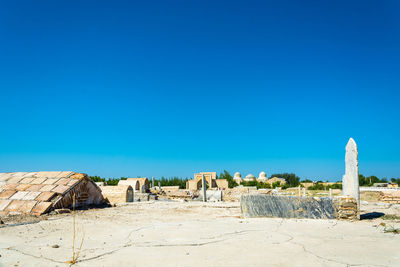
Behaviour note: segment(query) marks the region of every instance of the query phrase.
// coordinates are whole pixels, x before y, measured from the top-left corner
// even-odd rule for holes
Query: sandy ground
[[[379,218],[353,222],[329,220],[288,219],[268,218],[246,219],[240,218],[239,203],[163,202],[163,201],[135,203],[113,208],[96,209],[78,212],[76,218],[78,228],[76,243],[78,247],[83,232],[85,233],[84,242],[76,266],[271,266],[400,266],[400,235],[383,232],[381,221],[399,228],[400,223]],[[53,215],[46,220],[20,225],[10,225],[0,228],[0,266],[69,266],[64,263],[72,258],[72,249],[73,222],[71,214]],[[384,205],[370,204],[363,207],[364,212],[400,213],[398,209],[388,208]]]

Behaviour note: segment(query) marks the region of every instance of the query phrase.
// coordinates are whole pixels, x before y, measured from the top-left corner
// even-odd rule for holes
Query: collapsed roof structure
[[[25,214],[40,215],[53,209],[68,208],[72,208],[74,194],[75,196],[76,207],[81,207],[102,204],[104,199],[100,189],[86,174],[69,171],[60,171],[44,172],[26,172],[0,173],[0,215],[8,215]]]

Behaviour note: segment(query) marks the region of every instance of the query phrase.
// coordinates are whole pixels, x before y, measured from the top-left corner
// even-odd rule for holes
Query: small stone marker
[[[332,188],[329,188],[329,197],[332,198]]]
[[[154,188],[155,184],[154,177],[152,177],[152,188]]]
[[[298,188],[298,194],[300,198],[301,196],[301,189],[300,184]]]
[[[303,188],[303,195],[305,198],[306,194],[306,188]]]
[[[346,147],[345,162],[345,175],[343,176],[342,185],[343,186],[342,193],[343,196],[349,196],[357,200],[357,209],[359,210],[360,205],[359,186],[359,181],[358,174],[359,176],[358,165],[358,153],[357,146],[353,138],[350,138],[348,142]]]
[[[204,174],[202,176],[202,182],[203,198],[203,202],[206,202],[207,201],[206,192],[207,188],[206,190],[206,180]]]

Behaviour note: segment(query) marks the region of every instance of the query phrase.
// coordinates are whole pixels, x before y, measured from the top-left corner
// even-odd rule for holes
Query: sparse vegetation
[[[400,228],[396,228],[392,225],[387,225],[387,224],[382,222],[381,224],[380,222],[380,227],[381,225],[384,229],[383,230],[384,233],[387,233],[400,234]]]
[[[73,199],[73,209],[72,213],[73,219],[73,230],[72,249],[72,259],[69,261],[66,262],[69,264],[74,265],[77,261],[79,257],[82,247],[85,236],[85,232],[83,231],[81,242],[79,247],[77,251],[75,251],[76,230],[76,213],[75,209],[76,203],[75,193],[74,192]]]
[[[337,182],[337,183],[332,184],[328,185],[324,185],[321,181],[318,182],[312,186],[308,187],[308,190],[321,190],[338,189],[342,189],[342,184]]]
[[[155,186],[159,186],[161,182],[161,186],[179,186],[180,189],[185,189],[186,187],[186,183],[188,180],[188,178],[184,178],[174,177],[168,178],[162,177],[161,179],[157,180],[155,180]]]
[[[387,220],[400,221],[400,216],[398,215],[390,214],[389,214],[382,216],[383,221],[384,220]]]

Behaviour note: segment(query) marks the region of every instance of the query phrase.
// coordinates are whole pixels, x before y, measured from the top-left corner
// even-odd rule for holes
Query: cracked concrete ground
[[[76,243],[78,247],[83,232],[85,234],[83,246],[76,266],[264,266],[268,265],[279,266],[400,266],[400,235],[384,233],[382,227],[378,226],[382,219],[367,220],[352,222],[329,220],[288,219],[268,218],[246,219],[240,218],[239,203],[163,202],[134,203],[118,207],[83,211],[77,214],[76,218],[78,229]],[[34,223],[0,228],[0,266],[67,266],[66,261],[71,260],[72,230],[73,225],[71,213],[50,217],[49,219]],[[393,225],[400,226],[394,221]],[[60,247],[53,248],[54,244]]]

